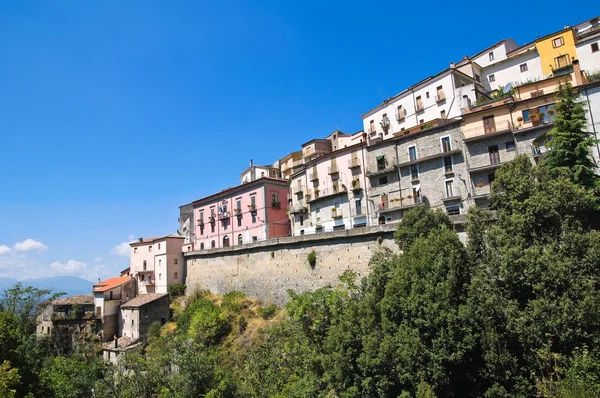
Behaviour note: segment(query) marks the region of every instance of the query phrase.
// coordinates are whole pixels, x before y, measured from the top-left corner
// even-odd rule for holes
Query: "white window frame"
[[[457,196],[455,190],[454,178],[451,179],[446,179],[444,183],[445,193],[445,197],[448,198],[454,197]],[[450,197],[448,194],[448,184],[450,181],[452,188],[452,194]]]
[[[523,73],[528,71],[528,64],[526,63],[524,63],[519,65],[520,68],[520,72]],[[525,68],[525,70],[523,70],[523,65]]]
[[[452,144],[450,135],[446,135],[448,136],[444,136],[440,137],[440,147],[442,151],[442,153],[446,153],[448,152],[444,152],[443,140],[444,138],[448,138],[449,144],[449,152],[453,151],[452,150]]]
[[[410,158],[410,148],[415,148],[415,160],[416,162],[419,158],[418,150],[417,145],[410,145],[412,146],[408,146],[407,149],[408,160],[411,161],[413,161]]]
[[[488,75],[488,80],[490,83],[495,82],[495,74],[492,74]]]

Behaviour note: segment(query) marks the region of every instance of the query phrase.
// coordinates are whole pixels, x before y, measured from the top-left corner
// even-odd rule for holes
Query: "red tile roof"
[[[93,286],[93,292],[104,292],[111,289],[119,286],[131,280],[131,276],[121,276],[119,277],[114,277],[98,283]]]

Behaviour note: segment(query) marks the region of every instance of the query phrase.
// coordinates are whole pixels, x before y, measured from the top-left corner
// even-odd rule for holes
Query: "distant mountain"
[[[21,281],[24,285],[32,286],[41,289],[51,289],[55,292],[65,292],[67,296],[82,294],[91,294],[92,292],[93,282],[74,276],[55,276],[57,277],[35,278],[26,279]],[[18,281],[11,278],[0,278],[0,291],[11,287]]]

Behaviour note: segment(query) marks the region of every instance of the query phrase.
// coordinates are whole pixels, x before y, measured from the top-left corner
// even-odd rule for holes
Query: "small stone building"
[[[169,298],[168,294],[160,293],[143,294],[125,303],[120,306],[121,318],[122,324],[121,337],[138,339],[147,337],[148,330],[153,323],[158,322],[163,325],[168,321],[170,313]]]

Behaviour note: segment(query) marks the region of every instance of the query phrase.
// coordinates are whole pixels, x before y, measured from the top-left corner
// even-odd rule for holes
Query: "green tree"
[[[446,214],[441,211],[432,211],[422,206],[417,206],[406,212],[394,235],[395,241],[398,246],[401,250],[407,250],[418,238],[426,236],[434,229],[443,228],[451,228],[453,224]]]
[[[101,358],[86,358],[80,355],[74,355],[69,357],[59,356],[54,358],[43,368],[41,376],[43,383],[54,398],[86,398],[91,396],[91,392],[98,380],[102,379],[104,371],[104,365]]]
[[[14,398],[16,395],[16,387],[18,387],[20,383],[20,377],[17,369],[13,368],[12,369],[9,361],[4,361],[0,366],[0,397],[7,398]]]
[[[543,162],[552,172],[569,175],[573,182],[586,187],[597,187],[600,181],[597,174],[598,169],[591,155],[591,149],[597,142],[589,132],[585,131],[586,122],[585,115],[586,110],[583,102],[579,101],[579,95],[567,81],[563,84],[559,82],[556,95],[557,100],[556,109],[555,126],[549,133],[550,138],[547,144],[551,151],[544,155]]]

